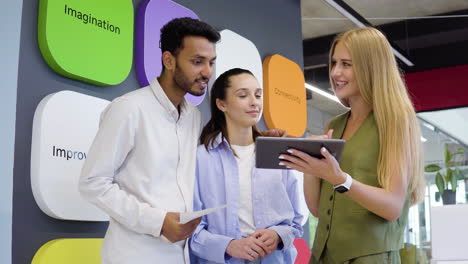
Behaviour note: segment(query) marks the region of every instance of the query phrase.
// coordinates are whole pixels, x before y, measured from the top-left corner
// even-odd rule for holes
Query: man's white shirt
[[[184,212],[192,210],[193,190],[197,144],[201,126],[201,118],[199,110],[184,99],[180,105],[180,113],[165,94],[156,78],[150,85],[116,98],[102,113],[99,129],[82,170],[79,186],[82,196],[106,212],[110,217],[109,227],[106,234],[102,250],[103,263],[189,263],[187,246],[185,241],[172,244],[160,235],[166,212]]]

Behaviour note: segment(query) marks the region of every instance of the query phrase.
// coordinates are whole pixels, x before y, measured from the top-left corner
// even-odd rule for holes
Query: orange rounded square
[[[292,136],[302,136],[306,130],[307,122],[307,105],[306,98],[305,81],[303,73],[298,64],[280,55],[276,54],[266,58],[263,63],[264,95],[264,117],[266,124],[270,129],[277,128],[285,130]]]

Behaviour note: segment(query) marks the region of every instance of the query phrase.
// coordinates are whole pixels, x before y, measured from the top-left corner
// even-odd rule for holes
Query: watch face
[[[348,191],[349,189],[344,186],[339,186],[335,188],[336,191],[340,193],[343,193]]]

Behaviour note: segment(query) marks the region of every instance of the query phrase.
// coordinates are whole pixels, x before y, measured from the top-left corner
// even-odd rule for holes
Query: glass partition
[[[417,205],[410,208],[407,227],[404,236],[405,247],[400,251],[403,264],[430,264],[433,257],[432,250],[431,225],[431,208],[444,206],[447,202],[442,198],[453,189],[455,191],[452,203],[457,204],[468,204],[468,107],[455,109],[438,111],[418,114],[424,151],[424,162],[426,167],[435,168],[439,167],[440,171],[431,171],[425,172],[426,184],[425,200]],[[312,246],[318,219],[310,215],[308,225],[310,246]],[[323,131],[323,125],[312,123],[305,136]],[[323,119],[329,119],[330,116],[317,115],[318,110],[310,109],[308,110]],[[447,176],[447,165],[452,172],[451,178]],[[468,225],[459,226],[460,230],[468,228]],[[438,188],[444,188],[444,195]],[[451,247],[450,241],[446,247]],[[442,175],[437,176],[438,172]]]

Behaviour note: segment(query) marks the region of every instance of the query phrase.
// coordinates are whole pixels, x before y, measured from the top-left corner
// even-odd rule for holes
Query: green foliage
[[[425,168],[425,172],[436,172],[442,169],[441,167],[435,164],[429,164],[431,165],[427,165]]]
[[[464,174],[458,167],[454,159],[459,155],[463,155],[465,150],[461,148],[452,153],[446,146],[444,155],[445,161],[444,160],[445,167],[443,168],[436,164],[430,164],[425,167],[425,172],[430,173],[437,172],[435,178],[435,183],[441,195],[445,192],[443,191],[449,189],[449,182],[450,184],[451,190],[455,192],[458,186],[458,180],[465,178]]]
[[[440,172],[437,172],[435,180],[436,185],[440,193],[443,194],[445,189],[445,186],[443,177]]]
[[[318,225],[318,217],[314,217],[311,213],[309,216],[309,245],[312,246],[314,242],[316,230]]]

